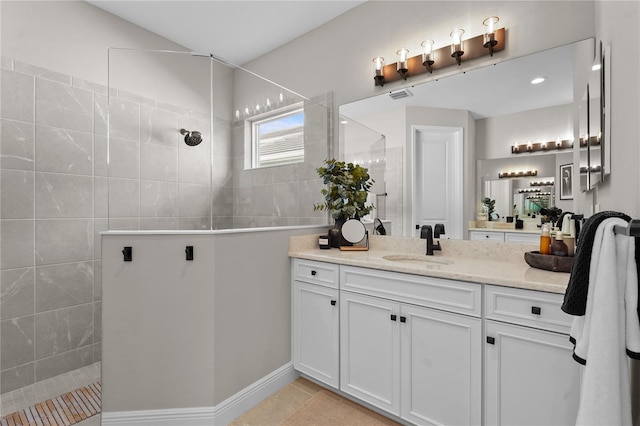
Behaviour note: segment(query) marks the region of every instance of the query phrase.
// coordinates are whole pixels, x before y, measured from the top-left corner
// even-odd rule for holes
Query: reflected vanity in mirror
[[[397,217],[385,217],[393,223],[402,223],[401,229],[394,228],[394,235],[416,236],[416,225],[447,222],[447,230],[458,228],[466,231],[469,220],[474,220],[481,199],[489,193],[500,193],[500,200],[496,200],[496,210],[501,218],[517,215],[522,217],[548,207],[557,207],[565,211],[575,211],[572,193],[579,191],[579,167],[573,141],[577,138],[574,120],[583,90],[589,78],[595,43],[593,38],[582,41],[513,59],[501,60],[497,55],[489,65],[443,77],[406,87],[402,83],[385,86],[383,93],[367,99],[340,106],[340,115],[348,117],[385,135],[387,152],[397,149],[402,151],[402,163],[399,169],[387,167],[384,175],[386,191],[392,199],[399,190],[402,208]],[[462,162],[457,164],[443,164],[429,156],[418,157],[417,142],[423,127],[434,129],[460,129],[450,134],[462,141]],[[440,198],[443,193],[455,195],[455,190],[439,190],[450,186],[443,173],[455,172],[462,183],[462,193],[452,204]],[[340,150],[345,153],[354,142],[341,133]],[[427,183],[417,180],[422,174],[438,169],[438,174]],[[560,198],[561,173],[569,172],[568,185]],[[441,147],[443,158],[449,158],[446,144],[440,143],[442,138],[433,141]],[[522,178],[517,173],[536,170],[536,176]],[[423,207],[433,214],[425,224]],[[463,211],[462,218],[448,217],[456,211]],[[545,77],[540,84],[534,84],[535,77]],[[466,238],[466,232],[460,232],[456,238]],[[429,209],[447,204],[444,208]]]

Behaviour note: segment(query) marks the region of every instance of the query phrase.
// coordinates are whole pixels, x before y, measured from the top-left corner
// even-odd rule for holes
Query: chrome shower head
[[[190,146],[194,146],[199,145],[202,141],[202,135],[200,132],[196,131],[189,131],[185,129],[180,129],[180,133],[185,136],[184,140],[186,144]]]

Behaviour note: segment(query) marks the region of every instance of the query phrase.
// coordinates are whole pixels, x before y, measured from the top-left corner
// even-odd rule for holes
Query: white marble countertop
[[[524,252],[536,250],[536,246],[525,244],[462,240],[441,240],[442,251],[436,251],[434,256],[425,256],[426,241],[418,238],[385,236],[370,236],[370,251],[341,251],[337,248],[323,249],[318,248],[318,235],[290,237],[289,257],[362,267],[471,282],[497,285],[564,294],[569,280],[569,273],[554,272],[532,268],[524,260]],[[393,261],[384,258],[392,255],[414,256],[415,260]]]

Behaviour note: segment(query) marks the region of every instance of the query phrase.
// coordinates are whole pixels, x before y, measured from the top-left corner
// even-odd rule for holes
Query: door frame
[[[413,201],[418,199],[416,180],[417,176],[417,146],[419,139],[418,134],[436,134],[440,135],[444,133],[451,134],[455,137],[450,150],[451,158],[450,165],[453,169],[452,195],[454,204],[452,221],[458,224],[457,229],[452,232],[446,229],[446,234],[449,238],[456,239],[464,239],[464,226],[463,219],[464,215],[463,211],[464,207],[463,188],[464,173],[463,166],[464,157],[463,150],[464,132],[463,127],[455,126],[445,126],[411,125],[411,218],[410,227],[413,228],[417,222],[417,213],[416,211],[418,203]],[[416,231],[412,231],[412,235],[416,235]]]

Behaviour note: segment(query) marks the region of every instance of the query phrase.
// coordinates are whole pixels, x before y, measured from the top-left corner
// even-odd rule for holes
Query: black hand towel
[[[585,222],[584,226],[580,232],[580,236],[577,245],[568,286],[564,298],[562,310],[570,315],[581,316],[585,315],[591,261],[591,257],[595,234],[599,224],[604,220],[611,217],[620,217],[628,222],[632,219],[627,215],[623,213],[612,211],[603,211],[595,214],[589,217]],[[638,264],[640,250],[638,248],[639,244],[636,244],[636,264]]]

